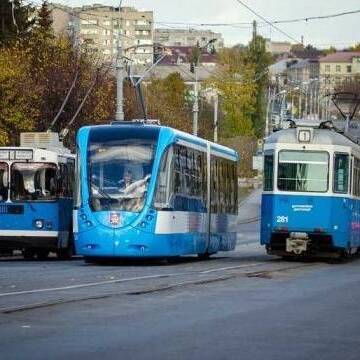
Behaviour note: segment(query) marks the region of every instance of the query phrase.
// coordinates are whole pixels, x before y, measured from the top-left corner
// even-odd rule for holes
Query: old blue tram
[[[267,139],[264,148],[264,185],[262,198],[261,223],[261,244],[265,245],[268,253],[285,257],[292,256],[320,255],[325,256],[341,256],[356,253],[360,247],[360,147],[348,138],[334,129],[331,123],[324,123],[314,125],[304,124],[274,133]]]
[[[32,258],[45,259],[50,252],[55,252],[61,258],[69,258],[73,253],[72,230],[72,209],[73,199],[72,194],[75,172],[75,156],[59,142],[58,133],[21,133],[20,147],[0,147],[0,253],[11,253],[15,250],[21,250],[25,258]]]
[[[235,151],[174,129],[143,122],[115,122],[111,125],[93,126],[81,128],[77,134],[78,158],[78,176],[79,180],[74,215],[74,233],[77,253],[84,255],[87,260],[114,257],[170,257],[188,254],[198,254],[205,257],[217,252],[235,249],[236,234],[230,223],[237,214],[237,168],[238,156]]]

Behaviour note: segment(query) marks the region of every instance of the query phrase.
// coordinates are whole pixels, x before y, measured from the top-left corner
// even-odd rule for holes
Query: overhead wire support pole
[[[118,12],[119,12],[118,27],[117,49],[116,68],[117,90],[116,104],[117,104],[116,108],[116,112],[115,119],[118,121],[124,121],[124,114],[123,105],[124,101],[123,96],[124,71],[124,65],[123,58],[122,45],[120,33],[121,15],[121,7],[123,0],[120,0]],[[121,28],[122,30],[122,25]]]
[[[195,65],[194,69],[195,75],[194,94],[193,114],[193,135],[197,136],[198,132],[198,123],[199,103],[199,95],[198,82],[197,65]]]
[[[214,142],[217,143],[218,141],[218,109],[219,99],[219,95],[217,91],[215,91],[214,102]]]

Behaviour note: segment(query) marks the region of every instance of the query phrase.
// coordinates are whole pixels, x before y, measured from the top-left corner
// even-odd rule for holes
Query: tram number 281
[[[276,218],[276,222],[279,223],[288,223],[288,216],[277,216]]]

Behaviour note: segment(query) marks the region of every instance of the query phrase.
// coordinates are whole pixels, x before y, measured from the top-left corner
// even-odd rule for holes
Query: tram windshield
[[[5,163],[0,163],[0,202],[9,200],[8,199],[8,165]]]
[[[127,131],[116,134],[116,130],[111,138],[105,139],[100,136],[99,140],[90,138],[88,150],[89,163],[90,203],[94,211],[119,210],[125,211],[138,212],[143,208],[151,175],[155,153],[156,145],[156,139],[148,134],[127,134]]]
[[[282,191],[307,192],[326,192],[328,189],[329,155],[327,152],[302,151],[282,151],[279,153],[278,176],[278,189]]]
[[[57,196],[56,176],[57,172],[57,167],[55,164],[45,163],[14,163],[11,167],[11,199],[14,201],[34,201],[55,200]]]

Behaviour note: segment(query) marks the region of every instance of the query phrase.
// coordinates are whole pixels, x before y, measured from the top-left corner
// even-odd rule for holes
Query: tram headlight
[[[42,229],[44,226],[44,221],[42,219],[38,219],[34,221],[34,224],[37,229]]]

